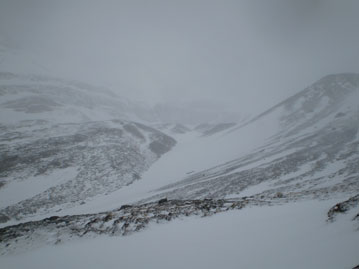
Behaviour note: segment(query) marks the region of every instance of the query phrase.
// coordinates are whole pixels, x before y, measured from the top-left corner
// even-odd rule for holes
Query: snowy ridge
[[[359,170],[356,164],[359,162],[359,142],[358,138],[359,106],[359,75],[350,74],[328,76],[296,95],[290,98],[264,113],[242,127],[236,127],[227,134],[217,139],[217,148],[224,147],[226,152],[218,150],[219,154],[231,154],[228,144],[233,148],[243,149],[242,157],[227,162],[221,165],[192,174],[183,180],[158,189],[159,194],[143,201],[148,201],[165,196],[172,199],[214,198],[219,199],[227,197],[241,197],[248,188],[261,184],[262,188],[251,194],[254,198],[273,197],[280,191],[288,201],[300,199],[326,198],[335,197],[342,198],[359,192]],[[257,137],[253,136],[244,137],[245,132],[265,134]],[[278,126],[272,130],[266,131],[266,126]],[[255,144],[250,148],[249,143]]]

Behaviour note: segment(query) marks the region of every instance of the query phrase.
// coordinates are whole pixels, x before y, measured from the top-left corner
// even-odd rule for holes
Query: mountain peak
[[[358,84],[359,82],[359,74],[357,73],[336,73],[338,74],[333,74],[327,75],[321,78],[318,82],[318,83],[321,82],[321,83],[326,82],[338,82],[342,81],[351,82]]]

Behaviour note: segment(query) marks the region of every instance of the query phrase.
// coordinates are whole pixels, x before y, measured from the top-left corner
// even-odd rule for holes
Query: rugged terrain
[[[268,199],[276,196],[278,192],[282,193],[284,200],[293,201],[305,199],[321,199],[349,197],[359,192],[359,88],[359,75],[353,74],[340,74],[325,77],[301,92],[260,115],[244,125],[234,128],[217,143],[229,141],[232,147],[241,149],[241,143],[252,143],[257,141],[255,135],[247,137],[245,141],[235,142],[235,139],[252,127],[254,132],[268,132],[267,136],[260,140],[261,144],[257,144],[254,149],[243,156],[212,168],[194,173],[181,181],[163,187],[158,190],[159,194],[143,201],[156,200],[164,196],[173,199],[190,199],[207,198],[222,199],[228,197],[237,197],[248,196],[254,198]],[[261,125],[268,126],[279,126],[273,131],[264,129]]]
[[[107,195],[140,179],[143,173],[159,158],[174,147],[176,143],[175,137],[193,132],[197,135],[212,135],[234,126],[234,124],[220,124],[216,123],[206,124],[206,128],[198,129],[178,123],[157,123],[162,118],[160,112],[145,105],[127,100],[107,90],[79,82],[53,78],[48,76],[30,75],[23,75],[7,72],[0,72],[0,151],[0,223],[10,222],[16,223],[33,217],[37,218],[43,215],[53,214],[86,203],[96,197]]]
[[[100,235],[111,236],[125,236],[142,230],[152,223],[161,223],[168,222],[175,219],[193,216],[206,217],[231,210],[239,210],[249,206],[277,206],[287,202],[279,192],[275,199],[265,200],[243,197],[245,198],[215,200],[211,199],[193,200],[168,200],[164,198],[156,202],[142,204],[128,205],[124,205],[117,209],[110,211],[93,214],[58,216],[54,216],[38,221],[22,223],[0,229],[0,255],[8,254],[40,247],[47,245],[59,244],[80,238],[92,238]],[[328,212],[328,222],[334,222],[338,215],[346,213],[355,207],[359,211],[358,199],[358,195],[333,206]],[[359,213],[351,219],[356,222],[355,226],[359,229]]]
[[[40,221],[29,222],[0,229],[0,244],[2,250],[0,254],[4,254],[14,252],[18,249],[37,247],[46,244],[56,244],[76,238],[81,237],[92,237],[103,234],[105,235],[122,236],[127,235],[144,229],[148,224],[153,222],[157,223],[165,221],[170,221],[177,218],[191,216],[195,215],[204,217],[230,210],[237,209],[241,209],[247,205],[268,205],[272,202],[246,199],[234,200],[173,200],[161,199],[160,201],[151,203],[136,205],[124,205],[120,208],[116,210],[94,214],[63,216],[64,217],[53,216]],[[42,240],[46,237],[46,241]]]
[[[359,153],[359,74],[338,74],[325,77],[297,94],[259,115],[239,125],[229,123],[217,124],[202,124],[193,128],[177,123],[152,123],[148,125],[124,119],[69,123],[55,123],[45,119],[3,124],[1,136],[2,162],[1,170],[2,180],[2,191],[11,186],[11,181],[25,182],[39,176],[46,178],[57,171],[67,171],[74,174],[73,179],[50,186],[45,185],[40,193],[1,208],[1,219],[6,222],[11,218],[20,219],[25,215],[33,216],[45,212],[54,216],[43,219],[5,227],[0,230],[2,254],[10,253],[51,244],[59,244],[81,237],[94,237],[100,235],[128,235],[143,229],[152,223],[164,222],[188,216],[209,216],[226,211],[265,206],[280,207],[313,201],[317,204],[326,202],[324,213],[318,217],[330,227],[347,220],[354,232],[358,229]],[[124,193],[134,194],[129,205],[125,203],[112,204],[110,209],[100,213],[82,211],[84,214],[69,215],[65,214],[67,206],[78,206],[82,203],[97,202],[107,194],[106,203]],[[187,147],[173,148],[175,140],[168,135],[181,139],[192,132],[196,132],[196,137]],[[6,109],[20,110],[9,100],[4,103]],[[150,165],[166,152],[155,164]],[[302,213],[298,216],[305,217],[307,212]],[[184,175],[179,181],[178,174]]]
[[[108,121],[66,124],[53,124],[47,121],[35,122],[23,122],[17,125],[3,127],[1,138],[0,176],[2,187],[2,193],[9,199],[2,202],[10,205],[0,210],[3,221],[13,218],[18,220],[26,216],[58,211],[65,207],[73,207],[97,195],[106,195],[141,178],[141,174],[148,169],[151,164],[175,145],[175,140],[154,129],[138,123],[116,120]],[[13,188],[20,187],[28,188],[21,198],[19,191]]]
[[[130,117],[136,119],[141,108],[114,95],[110,92],[102,91],[85,84],[54,79],[46,77],[17,75],[10,73],[0,73],[1,120],[0,127],[0,190],[1,194],[0,213],[0,221],[18,220],[29,217],[58,211],[84,203],[96,195],[106,195],[141,178],[141,174],[163,154],[170,150],[177,143],[174,139],[157,130],[143,124],[125,119]]]

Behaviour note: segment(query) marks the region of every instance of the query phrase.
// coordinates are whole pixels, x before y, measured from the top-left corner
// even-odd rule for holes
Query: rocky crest
[[[47,244],[54,244],[80,237],[91,237],[102,234],[122,236],[127,235],[141,230],[151,223],[158,223],[170,221],[177,218],[193,216],[207,217],[225,211],[237,209],[241,209],[249,205],[270,205],[274,203],[269,201],[249,199],[225,200],[224,199],[218,200],[207,199],[201,200],[168,200],[165,198],[158,201],[146,204],[124,205],[116,210],[94,214],[76,215],[59,217],[55,216],[38,221],[28,222],[0,229],[0,254],[5,254],[14,252],[18,249],[22,249]]]
[[[348,212],[350,210],[356,207],[358,207],[359,209],[359,194],[357,195],[352,197],[345,201],[338,203],[329,210],[327,216],[328,214],[328,221],[334,221],[339,214],[344,214]],[[358,220],[359,222],[359,211],[353,218],[353,220]]]

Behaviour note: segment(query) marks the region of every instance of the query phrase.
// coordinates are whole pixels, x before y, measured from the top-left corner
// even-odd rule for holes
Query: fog
[[[359,72],[359,15],[359,0],[273,0],[269,1],[249,0],[234,1],[191,0],[171,1],[154,0],[108,1],[68,0],[64,1],[16,0],[1,0],[0,5],[0,41],[2,45],[32,55],[43,71],[53,76],[79,80],[108,87],[125,96],[154,104],[161,102],[175,105],[191,102],[207,102],[245,113],[262,110],[301,90],[323,76],[333,73],[350,72]]]

